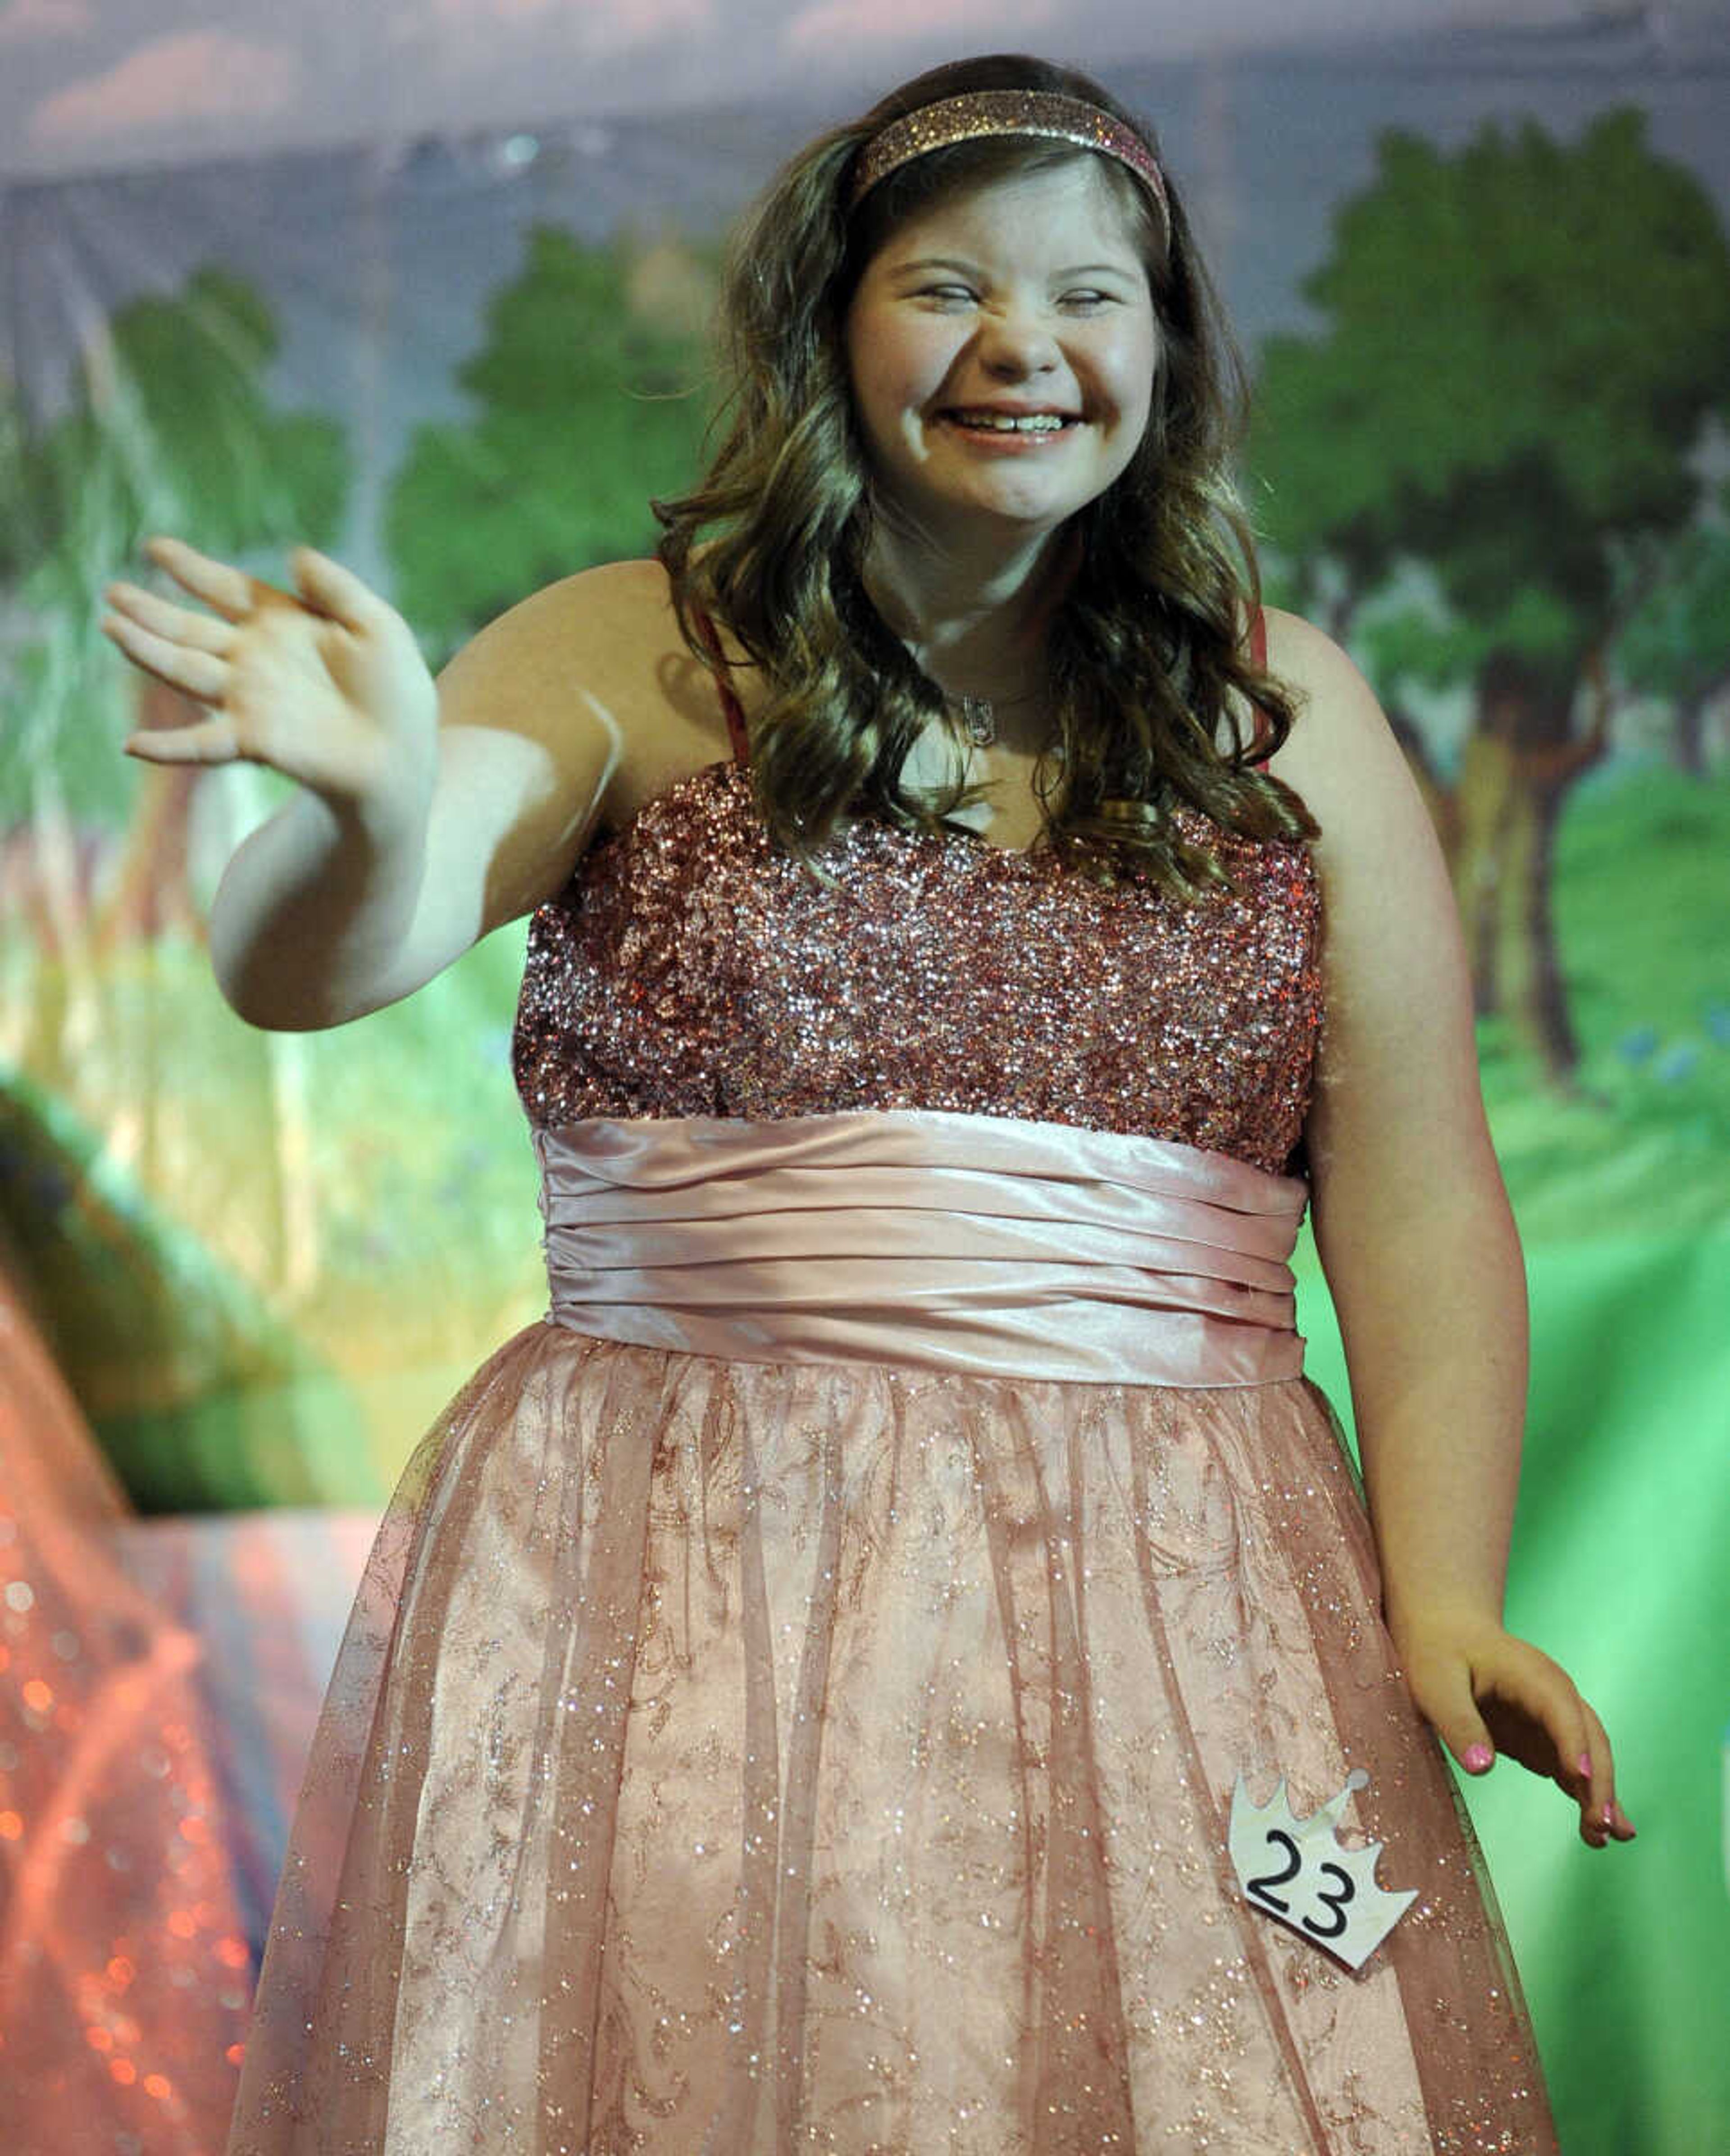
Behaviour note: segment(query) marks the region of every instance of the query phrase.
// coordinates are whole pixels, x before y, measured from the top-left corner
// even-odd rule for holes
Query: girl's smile
[[[847,346],[855,402],[880,504],[931,531],[983,518],[1017,526],[1023,536],[1054,528],[1109,487],[1131,460],[1147,424],[1158,348],[1155,314],[1137,230],[1091,160],[1075,163],[980,187],[902,224],[868,265],[848,313]]]

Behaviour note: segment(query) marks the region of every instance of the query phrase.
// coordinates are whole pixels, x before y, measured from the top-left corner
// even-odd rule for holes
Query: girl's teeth
[[[986,428],[999,431],[1052,432],[1060,430],[1066,423],[1060,416],[1053,414],[1012,415],[1001,413],[963,412],[956,415],[957,421],[963,425]]]

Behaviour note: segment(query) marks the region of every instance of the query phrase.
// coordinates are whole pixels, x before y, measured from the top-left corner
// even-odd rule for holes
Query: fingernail
[[[1487,1771],[1493,1763],[1493,1753],[1488,1745],[1481,1743],[1471,1746],[1461,1756],[1461,1763],[1469,1773],[1478,1774]]]
[[[1579,1756],[1577,1764],[1579,1773],[1583,1776],[1589,1779],[1591,1772],[1591,1760],[1589,1753],[1583,1752]]]

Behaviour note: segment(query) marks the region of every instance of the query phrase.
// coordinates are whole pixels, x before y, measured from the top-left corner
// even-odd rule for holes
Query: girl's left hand
[[[1481,1776],[1502,1752],[1531,1771],[1554,1781],[1579,1806],[1581,1837],[1593,1848],[1634,1839],[1635,1830],[1616,1801],[1612,1748],[1599,1717],[1563,1669],[1540,1650],[1492,1623],[1473,1621],[1409,1629],[1397,1640],[1406,1682],[1415,1703],[1466,1772]]]

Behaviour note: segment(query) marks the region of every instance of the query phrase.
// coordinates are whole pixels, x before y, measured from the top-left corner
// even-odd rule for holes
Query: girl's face
[[[894,233],[867,266],[848,312],[844,331],[852,391],[879,506],[934,536],[958,536],[984,523],[1024,537],[1054,529],[1108,488],[1128,465],[1147,425],[1159,347],[1157,320],[1135,224],[1090,157],[1046,172],[990,183],[913,217]]]

